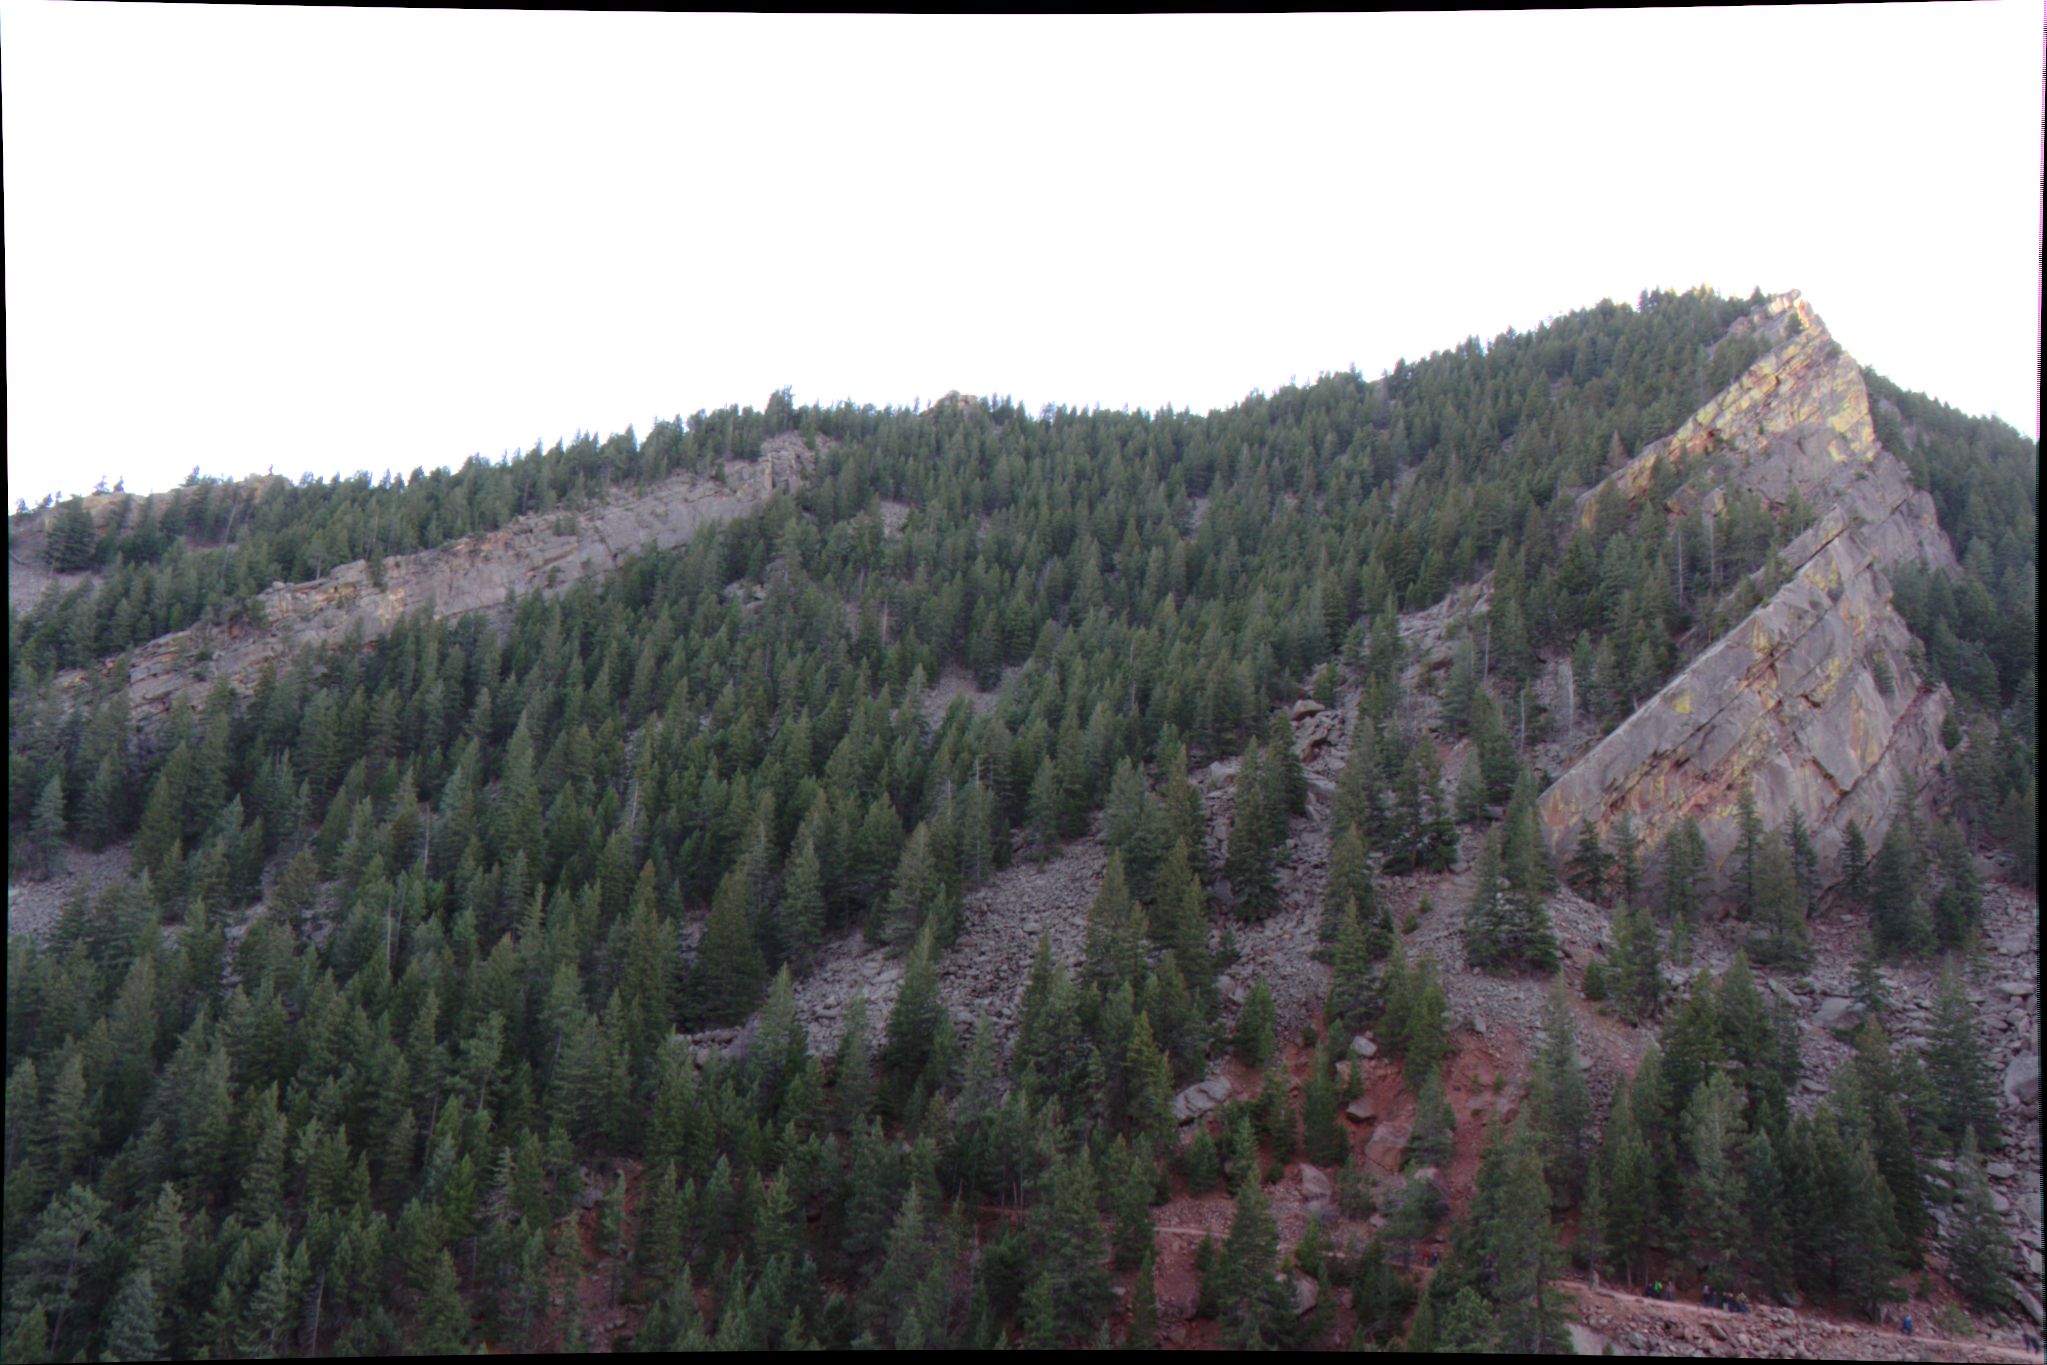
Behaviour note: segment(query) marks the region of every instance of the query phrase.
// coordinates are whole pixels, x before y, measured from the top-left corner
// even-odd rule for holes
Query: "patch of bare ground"
[[[1000,702],[1001,690],[982,690],[971,673],[956,666],[947,666],[919,700],[919,712],[926,724],[934,727],[941,723],[955,701],[964,695],[976,716],[986,716]],[[1004,685],[1017,672],[1020,666],[1013,666],[1002,675]]]
[[[2039,1360],[2038,1352],[2026,1352],[2016,1334],[2008,1330],[1980,1331],[1972,1338],[1950,1337],[1919,1304],[1914,1307],[1914,1332],[1908,1336],[1894,1326],[1757,1304],[1748,1315],[1733,1314],[1697,1302],[1650,1300],[1624,1287],[1571,1280],[1558,1286],[1573,1302],[1582,1325],[1573,1335],[1582,1353],[1598,1353],[1609,1344],[1616,1353],[1642,1355],[1855,1360],[1986,1361]]]
[[[1079,962],[1084,944],[1087,911],[1099,888],[1108,860],[1098,837],[1089,836],[1064,845],[1041,865],[1024,855],[964,898],[961,935],[939,962],[941,997],[962,1031],[984,1012],[1006,1042],[1015,1032],[1018,1006],[1040,935],[1049,935],[1054,959],[1070,968]],[[827,1054],[836,1049],[846,1010],[856,992],[866,993],[870,1039],[878,1042],[901,985],[904,964],[882,947],[868,945],[856,931],[824,950],[820,967],[796,986],[797,1008],[813,1052]]]
[[[64,871],[46,880],[11,882],[7,889],[8,934],[46,939],[55,925],[65,903],[78,894],[92,901],[127,875],[132,858],[130,844],[120,842],[95,853],[75,846],[66,849]]]

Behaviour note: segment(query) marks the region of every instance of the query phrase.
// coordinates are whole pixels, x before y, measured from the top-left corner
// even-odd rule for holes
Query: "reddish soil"
[[[1446,1094],[1457,1116],[1455,1156],[1438,1172],[1455,1216],[1469,1207],[1481,1155],[1497,1123],[1512,1118],[1526,1089],[1528,1061],[1525,1049],[1511,1033],[1495,1028],[1485,1037],[1461,1035],[1446,1072]],[[1195,1252],[1205,1234],[1222,1246],[1234,1215],[1234,1201],[1221,1189],[1193,1196],[1175,1174],[1171,1201],[1155,1209],[1155,1281],[1160,1309],[1162,1345],[1182,1350],[1216,1346],[1218,1324],[1192,1316],[1199,1299],[1199,1277],[1194,1266]],[[1398,1155],[1390,1155],[1391,1167],[1370,1164],[1364,1154],[1374,1132],[1384,1124],[1404,1128],[1412,1122],[1415,1101],[1397,1063],[1377,1058],[1359,1063],[1367,1096],[1373,1103],[1375,1118],[1362,1123],[1346,1118],[1342,1121],[1351,1150],[1376,1178],[1382,1204],[1399,1189]],[[1305,1160],[1287,1164],[1285,1179],[1264,1187],[1279,1231],[1282,1264],[1306,1231],[1308,1215],[1300,1177]],[[1283,1049],[1291,1101],[1298,1107],[1315,1052],[1297,1041]],[[1360,1248],[1373,1236],[1380,1219],[1339,1219],[1327,1228],[1330,1243],[1337,1248]],[[1262,1094],[1262,1073],[1231,1059],[1220,1066],[1241,1100]],[[1339,1309],[1326,1346],[1349,1342],[1354,1328],[1345,1292],[1338,1288]],[[1426,1266],[1429,1254],[1447,1251],[1447,1222],[1418,1247],[1417,1263]],[[1212,1136],[1221,1137],[1220,1117],[1204,1120]],[[1120,1314],[1115,1329],[1127,1328],[1126,1312]],[[1135,1275],[1125,1275],[1120,1282],[1128,1289]],[[1333,1180],[1339,1167],[1324,1167]]]

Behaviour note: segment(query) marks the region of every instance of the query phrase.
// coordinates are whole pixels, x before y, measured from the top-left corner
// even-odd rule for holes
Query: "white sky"
[[[1397,361],[1650,287],[1801,288],[1851,353],[1900,383],[2037,433],[2043,10],[2038,2],[1553,13],[1027,19],[784,17],[0,3],[0,138],[4,138],[9,502],[124,476],[131,491],[174,485],[195,463],[210,473],[408,471],[766,397],[786,383],[800,402],[927,403],[949,389],[1081,406],[1209,408],[1353,364],[1374,377]]]

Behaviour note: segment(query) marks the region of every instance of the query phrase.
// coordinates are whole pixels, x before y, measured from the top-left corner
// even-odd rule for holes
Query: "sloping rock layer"
[[[509,593],[556,595],[586,577],[610,573],[644,549],[674,549],[707,525],[740,517],[764,507],[778,489],[798,488],[815,458],[796,436],[779,436],[766,441],[758,459],[727,462],[720,480],[681,473],[642,491],[615,490],[589,509],[525,515],[498,529],[424,552],[385,559],[383,588],[372,583],[365,560],[354,561],[315,581],[275,585],[258,596],[253,618],[195,627],[160,637],[132,651],[128,679],[130,714],[145,724],[163,717],[179,694],[195,688],[195,701],[220,677],[245,694],[269,664],[282,668],[301,648],[376,640],[408,613],[423,608],[445,618],[503,606]],[[87,685],[85,670],[72,670],[59,684],[75,688]]]
[[[1916,679],[1910,630],[1892,608],[1886,570],[1907,562],[1953,569],[1954,557],[1928,494],[1911,486],[1906,468],[1876,440],[1862,374],[1796,292],[1773,299],[1735,326],[1773,344],[1738,380],[1670,435],[1646,448],[1608,480],[1630,503],[1646,496],[1661,466],[1715,461],[1724,478],[1707,493],[1673,496],[1666,510],[1676,513],[1693,498],[1711,513],[1730,483],[1781,507],[1795,495],[1824,513],[1782,552],[1790,575],[1771,598],[1701,655],[1542,794],[1539,811],[1552,849],[1567,851],[1584,819],[1604,833],[1626,811],[1649,846],[1689,817],[1699,820],[1717,882],[1724,884],[1741,790],[1751,785],[1762,821],[1774,828],[1799,811],[1810,828],[1826,874],[1834,876],[1846,824],[1857,820],[1873,844],[1933,776],[1943,753],[1937,737],[1948,708],[1947,691]],[[1877,685],[1880,658],[1895,682],[1887,691]],[[1588,519],[1601,488],[1583,501]]]

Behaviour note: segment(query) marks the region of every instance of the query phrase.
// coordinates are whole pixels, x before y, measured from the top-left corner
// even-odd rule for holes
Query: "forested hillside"
[[[1627,816],[1544,838],[1543,791],[1782,588],[1831,507],[1744,487],[1739,449],[1663,471],[1632,500],[1609,478],[1765,358],[1764,299],[1650,293],[1364,377],[1341,373],[1209,414],[1043,410],[954,395],[925,411],[769,404],[406,479],[219,482],[17,512],[9,545],[52,575],[43,597],[11,610],[4,1354],[10,1360],[506,1350],[1194,1344],[1563,1350],[1574,1274],[1679,1279],[1871,1317],[1913,1292],[1994,1320],[2040,1284],[2038,992],[1998,937],[2037,930],[2037,443],[1867,375],[1876,438],[1930,497],[1959,569],[1897,567],[1885,580],[1918,648],[1873,683],[1940,698],[1944,767],[1879,827],[1818,850],[1798,813],[1772,828],[1742,792],[1738,852],[1716,881],[1694,820],[1651,844]],[[130,653],[173,631],[262,631],[259,593],[442,548],[534,515],[568,519],[683,476],[716,481],[775,441],[802,443],[802,475],[670,550],[459,617],[403,605],[383,631],[240,675],[201,666],[160,719],[131,710]],[[1018,879],[1083,846],[1105,852],[1075,952],[1042,938],[1008,1023],[947,1012],[969,898],[998,930]],[[834,960],[887,952],[894,989],[814,1046],[797,1002]],[[1243,936],[1290,917],[1312,925],[1306,1005],[1264,981],[1232,991]],[[1539,1026],[1475,1030],[1445,980],[1510,981],[1548,1001]],[[1304,772],[1308,717],[1341,715],[1338,781]],[[1793,1011],[1852,964],[1854,999],[1816,1034]],[[1199,1248],[1165,1210],[1225,1211]],[[1591,1030],[1611,1031],[1629,1067],[1589,1066]],[[1499,1095],[1468,1105],[1481,1038]],[[1203,798],[1227,777],[1226,826]],[[1298,1183],[1306,1218],[1274,1214]]]

